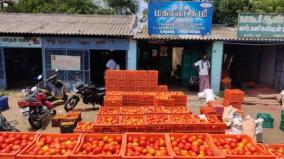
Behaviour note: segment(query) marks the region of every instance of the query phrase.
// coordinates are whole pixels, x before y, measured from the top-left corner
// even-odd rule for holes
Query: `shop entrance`
[[[6,73],[7,88],[9,89],[25,87],[25,86],[33,84],[34,80],[37,76],[38,75],[42,73],[42,56],[41,49],[29,48],[4,48],[4,54]]]
[[[258,86],[272,87],[274,82],[274,75],[275,71],[277,50],[277,46],[273,45],[264,45],[259,44],[251,45],[247,45],[227,44],[224,48],[224,57],[222,83],[227,75],[231,80],[231,87],[244,89],[244,90]]]
[[[120,69],[125,70],[126,68],[126,60],[127,62],[126,55],[126,51],[117,51],[99,50],[91,50],[90,59],[91,78],[91,82],[96,83],[94,84],[104,85],[104,73],[106,69],[106,64],[108,61],[111,56],[115,62],[120,65]]]

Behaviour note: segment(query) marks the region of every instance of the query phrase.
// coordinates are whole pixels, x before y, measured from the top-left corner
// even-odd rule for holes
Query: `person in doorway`
[[[174,73],[174,77],[176,80],[177,84],[180,84],[181,82],[181,65],[177,64],[176,67],[176,69]]]
[[[210,88],[209,75],[210,63],[206,54],[204,54],[202,59],[196,62],[193,66],[198,70],[199,74],[199,91],[202,92],[206,89]]]
[[[109,59],[106,64],[107,71],[108,70],[116,70],[116,65],[117,65],[115,61],[113,59],[111,55],[109,55]]]

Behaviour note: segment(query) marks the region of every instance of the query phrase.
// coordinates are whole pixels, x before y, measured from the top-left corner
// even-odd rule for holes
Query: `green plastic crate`
[[[263,118],[264,120],[263,124],[262,125],[263,128],[273,128],[274,123],[274,119],[272,117],[269,113],[257,113],[257,118]]]

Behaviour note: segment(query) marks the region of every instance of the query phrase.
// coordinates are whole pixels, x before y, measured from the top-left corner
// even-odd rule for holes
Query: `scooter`
[[[56,110],[53,109],[53,106],[50,101],[47,100],[47,96],[43,93],[40,91],[42,90],[36,87],[33,87],[32,89],[32,93],[31,93],[23,100],[18,101],[18,105],[22,112],[25,118],[26,117],[28,119],[29,123],[33,129],[37,130],[41,128],[43,125],[49,121],[51,115],[55,115],[56,114]]]
[[[65,111],[67,111],[67,112],[75,108],[79,101],[81,97],[84,104],[92,104],[94,109],[95,109],[95,105],[98,104],[102,106],[103,106],[104,99],[105,93],[105,88],[103,87],[97,87],[93,84],[78,84],[76,87],[76,93],[67,100],[64,106]]]

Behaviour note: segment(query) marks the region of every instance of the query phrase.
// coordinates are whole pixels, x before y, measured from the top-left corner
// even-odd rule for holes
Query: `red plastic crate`
[[[198,116],[194,115],[193,117],[194,117],[196,121],[194,121],[198,124],[198,128],[200,133],[213,133],[224,134],[226,129],[226,124],[219,121],[216,115],[206,115],[206,116],[208,120],[208,121],[201,120]]]
[[[223,102],[224,106],[231,106],[231,105],[235,108],[241,110],[242,110],[242,103],[236,102],[230,102],[226,100],[224,100],[224,104]]]
[[[121,118],[121,133],[130,132],[145,132],[146,130],[146,120],[144,115],[122,115]],[[132,121],[134,122],[129,122]]]
[[[108,133],[120,133],[121,116],[119,115],[97,115],[96,121],[95,124],[95,132]],[[115,119],[115,123],[110,122],[112,121],[110,120]],[[105,123],[105,121],[109,122],[110,123]]]
[[[152,140],[159,139],[160,141],[160,138],[164,140],[165,142],[165,147],[168,154],[167,156],[127,156],[127,147],[125,146],[123,149],[123,154],[122,159],[173,159],[173,154],[169,141],[167,134],[159,133],[126,133],[126,137],[124,139],[124,143],[126,143],[125,145],[128,145],[130,138],[135,138],[139,139],[139,137],[143,137],[147,139],[148,138],[152,138]]]
[[[69,158],[72,159],[121,159],[123,147],[125,146],[122,141],[123,141],[124,135],[120,134],[86,134],[82,136],[80,144],[72,153]],[[114,138],[118,137],[121,138],[121,141],[115,141],[119,143],[120,143],[120,151],[116,154],[109,155],[105,154],[94,155],[88,154],[77,154],[79,153],[83,153],[81,152],[85,150],[82,147],[84,143],[88,142],[89,140],[92,141],[104,141],[102,140],[106,137],[109,137]]]
[[[193,118],[194,117],[190,114],[175,114],[173,115],[169,115],[173,129],[173,132],[180,133],[190,133],[199,132],[198,125]]]
[[[121,112],[120,114],[125,115],[130,114],[134,115],[135,114],[144,114],[146,113],[144,107],[132,106],[126,106],[128,107],[124,106],[126,107],[121,107],[120,113]]]
[[[36,140],[38,136],[39,135],[35,133],[21,132],[0,132],[0,135],[4,137],[3,139],[4,139],[10,135],[12,135],[16,138],[18,138],[17,135],[23,135],[27,136],[27,138],[31,137],[34,138],[30,142],[29,144],[25,145],[26,146],[14,152],[8,153],[6,153],[0,152],[0,158],[3,159],[15,159],[17,155],[18,154],[22,151],[27,147],[35,143]],[[3,140],[3,143],[0,143],[0,147],[4,142]]]
[[[105,107],[110,106],[118,106],[118,107],[122,106],[122,97],[120,96],[105,96],[104,99],[104,106],[107,106]]]
[[[147,115],[148,114],[162,114],[166,113],[166,112],[163,106],[145,106],[143,107]]]
[[[192,114],[192,112],[190,112],[189,108],[185,106],[174,106],[176,107],[169,106],[165,106],[164,109],[166,113],[171,114],[185,114],[189,113]]]
[[[224,92],[224,99],[230,102],[238,102],[242,103],[244,100],[244,92],[240,90],[234,89],[226,89]]]
[[[171,133],[173,134],[169,134],[170,142],[171,146],[173,150],[174,158],[177,159],[213,159],[225,159],[225,154],[216,147],[213,143],[212,139],[208,134],[196,133]],[[177,155],[174,150],[175,150],[174,146],[172,145],[175,141],[176,143],[176,139],[181,140],[184,138],[200,138],[205,141],[203,142],[208,145],[208,148],[212,151],[213,155],[214,156],[206,156],[202,157],[194,156],[185,156]]]
[[[229,138],[235,138],[240,137],[246,139],[248,142],[249,143],[256,147],[257,151],[263,154],[264,155],[229,155],[227,154],[223,151],[224,152],[227,159],[275,159],[275,156],[271,155],[269,155],[265,152],[259,147],[255,144],[249,136],[245,135],[229,135],[213,134],[215,135],[211,135],[213,139],[215,145],[220,149],[216,144],[215,140],[220,139],[226,140],[224,139]]]
[[[216,111],[211,107],[204,106],[200,106],[200,114],[206,114],[215,115],[216,113]]]
[[[104,107],[100,107],[98,115],[99,114],[120,114],[120,111],[121,107],[106,107],[102,106]]]
[[[279,149],[280,148],[284,150],[284,144],[269,144],[264,148],[266,148],[266,152],[269,154],[271,154],[271,153],[276,156],[276,159],[283,159],[284,157],[284,155],[281,156],[279,153],[278,155],[276,151],[275,153],[275,149]]]
[[[173,131],[173,127],[171,123],[171,121],[168,115],[162,114],[152,114],[150,115],[146,115],[147,131],[148,132],[171,132]]]
[[[40,134],[37,139],[35,143],[27,147],[22,151],[21,151],[19,155],[17,155],[17,159],[68,159],[70,154],[72,153],[71,151],[69,155],[65,154],[67,155],[30,155],[29,152],[31,152],[35,147],[38,142],[40,142],[41,138],[45,137],[58,138],[62,140],[66,141],[69,139],[74,138],[77,142],[72,151],[76,149],[76,148],[79,144],[81,139],[81,134],[75,134],[77,133],[69,134],[60,134],[50,133],[46,133],[44,134]]]
[[[93,122],[78,122],[76,128],[74,130],[75,133],[91,133],[95,131],[95,123]]]

